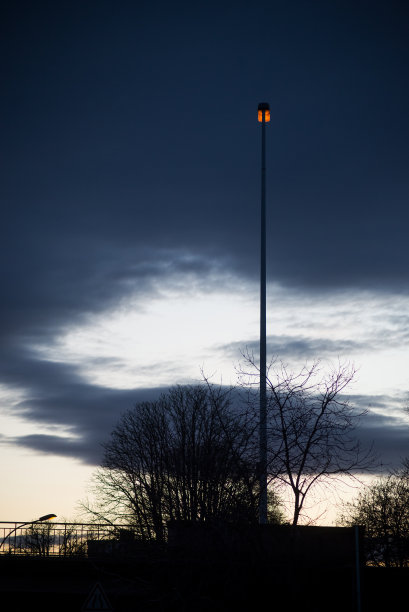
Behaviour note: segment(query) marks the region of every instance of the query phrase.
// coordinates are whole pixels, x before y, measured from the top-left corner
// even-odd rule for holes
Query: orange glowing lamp
[[[258,121],[261,122],[270,122],[270,111],[269,104],[267,103],[259,103],[258,108]]]

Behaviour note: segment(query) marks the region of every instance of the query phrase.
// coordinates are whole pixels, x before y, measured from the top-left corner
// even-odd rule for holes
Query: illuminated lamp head
[[[39,522],[50,520],[51,520],[57,517],[56,516],[55,514],[48,514],[43,516],[36,520]]]
[[[259,103],[258,108],[258,121],[261,122],[270,122],[270,111],[269,104],[267,103]]]

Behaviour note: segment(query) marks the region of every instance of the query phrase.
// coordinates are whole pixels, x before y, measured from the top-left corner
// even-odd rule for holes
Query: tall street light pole
[[[258,106],[258,120],[261,124],[262,133],[261,148],[261,220],[260,263],[260,414],[259,437],[259,482],[260,490],[259,513],[259,523],[263,524],[267,523],[267,429],[266,416],[267,410],[266,387],[266,187],[265,136],[265,124],[270,121],[270,115],[269,104],[261,102]]]

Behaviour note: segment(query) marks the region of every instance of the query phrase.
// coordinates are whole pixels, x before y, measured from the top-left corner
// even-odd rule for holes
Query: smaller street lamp
[[[41,517],[35,521],[32,521],[32,523],[40,522],[48,520],[51,520],[57,517],[56,516],[55,514],[48,514]]]
[[[16,531],[20,528],[26,525],[30,524],[35,524],[41,522],[42,522],[56,518],[55,514],[50,513],[32,521],[24,522],[11,530],[3,539],[0,545],[0,549],[1,549],[6,540]]]

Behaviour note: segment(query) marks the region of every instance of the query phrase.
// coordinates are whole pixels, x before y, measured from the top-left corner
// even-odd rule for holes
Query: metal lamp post
[[[266,181],[265,142],[265,124],[270,121],[270,112],[268,103],[260,103],[258,106],[258,120],[261,124],[262,131],[261,152],[261,220],[260,263],[260,414],[259,437],[259,482],[260,490],[259,513],[259,523],[263,524],[267,523],[267,432],[266,415],[267,411],[266,388]]]

